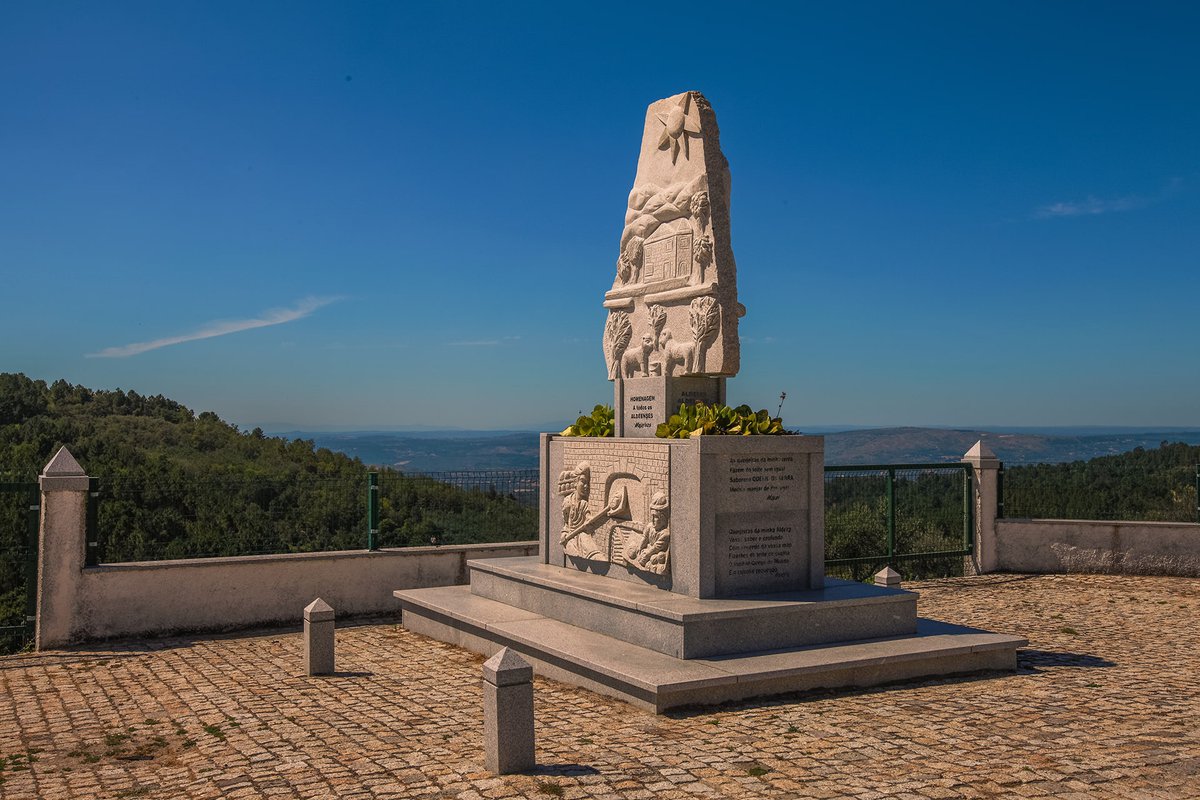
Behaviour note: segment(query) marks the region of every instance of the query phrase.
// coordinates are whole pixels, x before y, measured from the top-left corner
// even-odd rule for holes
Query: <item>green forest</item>
[[[1084,519],[1200,522],[1197,506],[1197,466],[1200,462],[1200,446],[1162,441],[1158,448],[1136,448],[1130,452],[1069,463],[1026,465],[1006,468],[1003,475],[1003,514],[1010,518]]]
[[[161,395],[144,396],[134,391],[96,391],[60,380],[50,384],[18,374],[0,373],[0,482],[33,482],[60,445],[65,445],[99,485],[96,561],[109,562],[366,548],[368,540],[368,467],[359,460],[315,445],[310,440],[267,437],[261,429],[242,431],[210,412],[197,413]],[[489,484],[475,487],[379,468],[379,547],[393,547],[534,539],[537,531],[536,471],[491,476]],[[24,495],[0,492],[0,627],[24,616],[27,499]]]

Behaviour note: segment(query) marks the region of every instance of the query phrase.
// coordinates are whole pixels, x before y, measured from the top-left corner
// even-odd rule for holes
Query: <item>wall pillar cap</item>
[[[977,466],[998,467],[999,461],[996,455],[982,440],[978,440],[975,445],[970,448],[961,460],[965,462],[970,462]]]
[[[888,566],[878,572],[874,577],[874,582],[876,586],[895,587],[899,587],[902,581],[901,576],[896,570]]]
[[[304,608],[303,615],[305,620],[309,622],[321,622],[334,620],[335,613],[333,608],[321,598],[316,598],[314,601]]]
[[[70,452],[65,445],[60,447],[58,451],[42,470],[42,477],[67,477],[86,476],[86,472]]]
[[[483,668],[484,679],[495,686],[505,686],[532,683],[533,667],[509,647],[505,647],[484,663]]]

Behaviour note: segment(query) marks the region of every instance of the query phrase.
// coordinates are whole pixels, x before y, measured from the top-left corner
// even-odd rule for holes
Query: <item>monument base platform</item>
[[[469,561],[471,593],[677,658],[690,659],[854,640],[910,635],[917,631],[916,593],[827,578],[825,588],[714,599],[698,599],[579,570],[555,567],[534,556]]]
[[[868,686],[918,678],[1016,668],[1016,648],[1027,643],[1021,638],[921,619],[912,635],[699,658],[683,659],[474,594],[468,585],[394,591],[403,608],[402,624],[410,630],[489,657],[507,645],[531,662],[538,674],[616,698],[655,713],[682,706],[705,705],[804,690]]]

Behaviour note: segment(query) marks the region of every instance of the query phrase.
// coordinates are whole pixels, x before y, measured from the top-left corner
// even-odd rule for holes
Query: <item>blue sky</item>
[[[169,396],[248,427],[371,428],[406,425],[520,427],[564,419],[611,397],[600,346],[604,310],[647,103],[690,88],[706,93],[717,114],[733,176],[732,233],[744,305],[742,372],[729,383],[729,400],[774,409],[784,389],[789,425],[1200,425],[1200,7],[1195,4],[1023,3],[668,4],[133,2],[8,2],[0,6],[0,370]]]

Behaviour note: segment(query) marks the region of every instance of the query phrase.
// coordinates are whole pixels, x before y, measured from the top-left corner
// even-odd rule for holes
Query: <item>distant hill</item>
[[[459,471],[525,469],[537,469],[539,433],[534,432],[447,432],[440,435],[433,433],[352,432],[340,433],[292,431],[281,435],[313,441],[316,446],[343,453],[370,465],[421,473]]]
[[[983,439],[1006,464],[1062,463],[1157,447],[1163,442],[1200,444],[1200,430],[1119,432],[1083,435],[996,432],[979,430],[903,427],[825,433],[826,463],[842,465],[957,462],[976,441]],[[538,467],[538,432],[426,432],[422,433],[362,432],[334,433],[293,431],[283,435],[312,441],[318,446],[341,452],[369,464],[416,472],[434,472],[468,470],[530,469]]]

